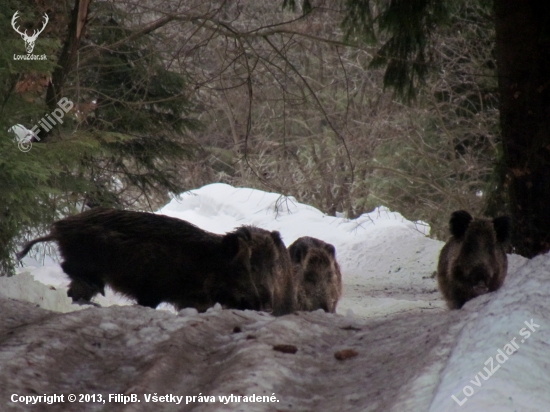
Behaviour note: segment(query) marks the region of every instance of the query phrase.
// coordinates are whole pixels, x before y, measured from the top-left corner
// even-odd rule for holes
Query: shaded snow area
[[[433,276],[442,243],[426,238],[429,228],[421,222],[414,223],[382,207],[355,220],[326,216],[314,208],[276,194],[215,184],[179,196],[158,213],[185,219],[211,232],[224,233],[246,223],[281,232],[287,246],[300,236],[313,236],[335,245],[343,274],[344,294],[336,313],[301,312],[276,318],[268,314],[251,311],[223,310],[218,305],[202,315],[189,308],[176,313],[169,304],[156,310],[138,306],[110,292],[93,300],[103,307],[73,305],[66,296],[68,279],[50,258],[42,265],[28,256],[18,275],[0,281],[0,411],[383,411],[550,411],[550,256],[540,256],[529,261],[514,255],[509,256],[509,274],[501,290],[469,301],[460,311],[447,311]],[[49,405],[43,396],[63,395],[63,399]],[[76,402],[69,402],[69,394],[77,395]],[[22,403],[27,399],[35,405]]]

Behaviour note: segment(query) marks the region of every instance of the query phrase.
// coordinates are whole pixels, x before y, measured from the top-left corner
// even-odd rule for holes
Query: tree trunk
[[[89,7],[92,0],[76,0],[71,15],[66,39],[58,61],[58,65],[52,74],[51,80],[48,86],[46,97],[46,103],[50,111],[57,109],[57,102],[63,97],[63,89],[68,75],[73,67],[80,45],[81,40],[85,33],[85,29],[88,17]],[[47,140],[48,136],[53,129],[40,135],[42,141]]]
[[[505,166],[505,184],[509,194],[510,208],[514,224],[512,244],[515,248],[515,252],[529,258],[550,250],[550,0],[494,0],[496,31],[496,46],[500,100],[500,114]]]

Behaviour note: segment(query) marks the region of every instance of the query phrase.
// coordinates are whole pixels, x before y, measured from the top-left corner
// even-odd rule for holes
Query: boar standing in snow
[[[310,237],[300,237],[289,247],[289,251],[294,268],[294,276],[296,285],[298,308],[299,310],[310,311],[321,309],[331,313],[335,313],[337,303],[342,294],[342,278],[339,266],[336,260],[336,254],[334,246],[318,239]]]
[[[193,307],[202,312],[217,302],[228,308],[260,310],[272,309],[279,314],[285,313],[286,302],[262,302],[256,284],[262,279],[272,279],[281,259],[274,245],[280,238],[278,232],[269,232],[255,227],[243,227],[224,235],[209,233],[184,220],[148,213],[97,208],[86,212],[60,220],[53,224],[49,235],[29,242],[17,256],[19,260],[38,242],[57,241],[64,262],[60,265],[71,280],[68,294],[75,302],[88,301],[98,293],[104,294],[105,285],[128,297],[136,299],[138,304],[154,308],[162,302],[172,303],[178,309]]]
[[[507,272],[507,259],[506,250],[510,235],[510,218],[505,216],[499,217],[492,220],[484,219],[474,219],[467,211],[456,211],[451,214],[450,225],[450,231],[452,236],[442,249],[439,258],[437,278],[439,288],[450,309],[459,309],[468,301],[480,295],[497,290],[502,286]]]
[[[252,276],[260,297],[263,310],[271,311],[273,315],[278,316],[292,313],[296,308],[296,296],[292,268],[288,251],[285,246],[278,231],[269,232],[259,228],[251,226],[242,226],[236,233],[240,231],[248,231],[251,235],[252,252],[250,256],[250,263]]]

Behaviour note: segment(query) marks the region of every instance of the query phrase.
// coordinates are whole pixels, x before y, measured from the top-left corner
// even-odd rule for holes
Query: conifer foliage
[[[369,66],[373,68],[385,66],[384,85],[394,88],[398,95],[408,100],[415,97],[418,83],[423,81],[428,72],[429,59],[425,53],[432,33],[438,24],[442,23],[447,15],[446,2],[437,0],[392,0],[388,2],[381,2],[369,0],[347,0],[345,6],[346,13],[342,23],[345,41],[363,41],[371,44],[382,38],[382,43]]]
[[[12,274],[15,261],[9,259],[22,239],[43,229],[52,221],[87,206],[115,206],[150,209],[164,201],[168,193],[185,191],[177,170],[177,162],[192,155],[194,148],[186,134],[198,127],[188,96],[187,84],[183,75],[169,68],[169,60],[154,48],[153,40],[162,41],[160,34],[139,30],[140,22],[131,19],[127,9],[117,8],[114,2],[93,1],[35,2],[9,0],[0,13],[0,40],[4,46],[0,49],[0,137],[0,274]],[[52,130],[41,129],[29,152],[19,151],[15,135],[8,131],[13,125],[20,124],[30,129],[51,112],[60,97],[73,101],[73,107]],[[47,60],[14,60],[13,55],[26,53],[20,36],[11,28],[11,18],[19,10],[21,27],[31,30],[47,12],[50,22],[38,39],[33,54],[47,54]],[[77,27],[82,36],[76,50],[71,50],[71,29]],[[78,19],[78,7],[88,7],[86,20],[71,24],[71,19]]]

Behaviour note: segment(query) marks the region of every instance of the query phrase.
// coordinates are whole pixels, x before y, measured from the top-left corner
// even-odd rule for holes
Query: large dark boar
[[[442,249],[439,258],[437,279],[439,287],[450,309],[459,309],[468,301],[480,295],[497,290],[502,286],[507,272],[507,259],[506,250],[510,235],[510,218],[505,216],[499,217],[492,220],[484,219],[474,219],[467,211],[456,211],[451,214],[450,225],[450,231],[452,236]]]
[[[263,292],[262,280],[275,278],[281,259],[275,245],[280,238],[278,232],[269,232],[255,227],[242,227],[233,232],[222,235],[207,232],[186,221],[157,214],[97,208],[53,223],[49,236],[30,241],[18,255],[20,260],[35,243],[52,240],[57,242],[64,261],[61,265],[65,272],[72,280],[67,294],[75,301],[88,301],[98,293],[103,293],[106,284],[114,290],[136,300],[138,304],[154,308],[163,301],[174,304],[177,309],[193,307],[202,312],[217,302],[228,308],[262,310],[273,310],[275,315],[286,313],[287,304],[284,298],[267,302],[260,299],[259,290]]]
[[[342,294],[342,278],[339,266],[336,260],[336,254],[334,246],[317,239],[310,237],[300,237],[288,248],[294,268],[294,275],[297,291],[298,310],[310,311],[322,309],[328,312],[335,313],[337,303]]]
[[[278,316],[291,313],[296,309],[296,296],[291,262],[288,252],[282,240],[278,231],[269,232],[259,228],[251,226],[243,226],[235,232],[246,231],[250,233],[252,237],[252,252],[250,258],[251,273],[258,291],[264,310],[271,310],[274,316]]]

